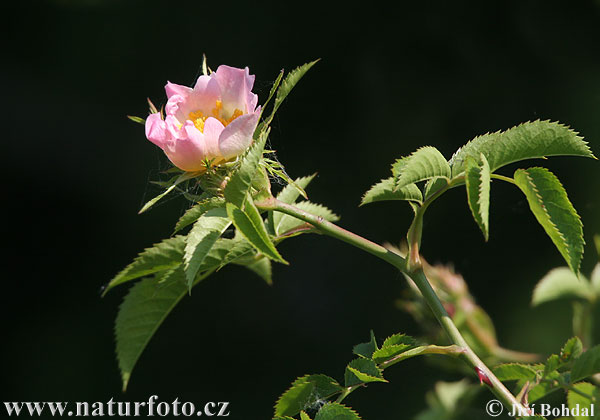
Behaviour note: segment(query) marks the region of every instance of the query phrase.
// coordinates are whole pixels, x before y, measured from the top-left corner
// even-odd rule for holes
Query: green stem
[[[515,181],[512,178],[504,176],[497,174],[491,174],[491,178],[500,180],[516,185]]]
[[[516,407],[521,412],[527,412],[527,410],[478,357],[469,346],[455,325],[432,288],[421,267],[409,271],[405,259],[380,245],[344,229],[326,220],[271,197],[264,201],[255,203],[259,209],[266,210],[278,211],[297,218],[311,224],[319,231],[354,246],[380,258],[410,276],[417,286],[440,324],[454,344],[464,348],[463,359],[481,374],[490,389],[509,411]],[[347,389],[339,398],[344,398],[355,389]]]

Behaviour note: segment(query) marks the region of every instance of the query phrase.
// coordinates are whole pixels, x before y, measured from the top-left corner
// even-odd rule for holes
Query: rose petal
[[[168,100],[169,99],[174,95],[179,95],[185,97],[193,90],[189,87],[185,86],[176,84],[169,82],[166,83],[165,89],[167,96]]]
[[[196,129],[192,122],[187,121],[181,132],[186,134],[180,138],[170,142],[169,147],[165,147],[165,153],[174,165],[183,170],[188,172],[195,171],[199,171],[205,169],[203,162],[207,155],[204,140],[204,136],[200,131]]]
[[[187,114],[190,112],[201,111],[206,115],[210,115],[216,106],[216,101],[221,97],[221,90],[218,81],[213,77],[203,75],[198,78],[196,83],[184,106],[182,106],[182,110]]]
[[[218,82],[221,89],[221,96],[223,104],[223,109],[229,117],[237,108],[245,113],[253,112],[256,106],[257,100],[256,95],[251,92],[254,82],[255,76],[249,74],[248,68],[242,69],[221,65],[213,75]]]
[[[221,155],[219,144],[219,138],[225,127],[220,121],[212,117],[206,119],[204,126],[203,132],[204,136],[204,142],[209,159],[215,159],[215,164],[222,160]]]
[[[257,125],[259,117],[259,113],[258,111],[254,113],[243,115],[237,118],[224,129],[219,139],[219,146],[221,154],[225,160],[228,160],[243,153],[251,144],[253,135]]]
[[[162,120],[160,113],[155,113],[148,116],[145,123],[145,130],[146,136],[151,142],[160,147],[163,148],[165,143],[169,136],[169,135],[165,121]]]

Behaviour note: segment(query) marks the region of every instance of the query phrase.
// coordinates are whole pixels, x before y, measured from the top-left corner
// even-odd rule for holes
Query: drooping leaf
[[[298,67],[290,72],[285,78],[278,89],[274,104],[273,110],[268,120],[270,122],[280,106],[291,91],[300,80],[308,71],[313,66],[320,60],[318,58],[317,60],[310,62]]]
[[[535,216],[564,258],[573,272],[578,273],[583,253],[584,242],[582,224],[579,216],[570,201],[561,183],[550,171],[544,168],[530,168],[525,170],[521,168],[515,172],[514,179],[516,184],[524,193],[528,201],[531,210]]]
[[[360,416],[356,412],[349,408],[341,404],[337,403],[328,403],[323,406],[316,415],[315,420],[361,420]]]
[[[470,209],[475,220],[482,232],[486,241],[489,239],[489,217],[490,195],[490,167],[485,157],[482,153],[478,160],[471,156],[467,156],[465,170],[465,179],[468,202]]]
[[[156,244],[152,247],[146,249],[136,257],[134,261],[112,279],[105,289],[103,295],[107,293],[111,288],[128,281],[138,278],[150,275],[154,273],[176,267],[182,262],[185,245],[185,237],[181,236],[175,236]]]
[[[259,137],[242,158],[240,165],[232,175],[224,190],[224,194],[226,201],[233,204],[239,208],[242,208],[252,184],[255,175],[259,167],[259,163],[262,156],[266,140],[269,134],[267,129],[267,132],[263,133]]]
[[[453,177],[457,176],[465,170],[466,157],[471,156],[477,158],[482,154],[486,157],[492,172],[507,164],[523,160],[550,156],[567,155],[589,157],[594,157],[586,142],[575,132],[562,124],[554,122],[538,120],[521,124],[503,132],[490,133],[477,137],[458,150],[451,160]]]
[[[375,362],[372,360],[364,358],[353,359],[347,366],[345,374],[345,387],[361,384],[359,383],[380,382],[388,382],[383,377],[382,373]]]
[[[353,349],[353,353],[359,356],[367,358],[371,358],[374,352],[378,350],[378,346],[373,331],[371,331],[371,338],[369,342],[355,345]]]
[[[573,385],[574,390],[569,390],[567,397],[568,406],[572,411],[574,420],[584,420],[597,419],[596,413],[592,418],[591,414],[595,407],[592,407],[593,402],[596,402],[591,400],[597,398],[600,394],[597,387],[590,383],[582,382]]]
[[[300,209],[331,222],[339,221],[339,216],[335,214],[330,210],[324,206],[308,201],[301,201],[293,205],[299,209]],[[283,215],[277,224],[275,230],[277,235],[281,235],[306,223],[290,215]]]
[[[272,267],[271,260],[267,258],[261,258],[256,261],[250,264],[246,265],[246,268],[258,275],[261,278],[269,285],[273,285],[272,274]]]
[[[117,355],[123,379],[123,390],[127,387],[128,382],[135,364],[153,335],[170,312],[189,290],[185,278],[182,266],[178,266],[157,274],[155,277],[143,280],[134,285],[130,290],[119,310],[115,327],[117,343]],[[234,245],[234,239],[219,239],[211,249],[199,268],[199,272],[203,274],[196,277],[194,284],[202,280],[205,276],[218,267],[223,259]]]
[[[115,329],[116,339],[116,349],[123,382],[123,390],[126,389],[133,369],[142,352],[153,335],[165,318],[186,293],[188,289],[181,269],[170,270],[169,281],[162,285],[158,285],[156,278],[145,279],[139,282],[132,287],[121,306],[116,321]]]
[[[227,214],[237,229],[257,250],[273,260],[286,264],[287,263],[281,256],[270,239],[263,221],[258,211],[252,202],[249,199],[246,203],[245,211],[243,211],[232,203],[227,203]]]
[[[181,183],[196,177],[201,174],[197,172],[185,172],[176,178],[170,183],[165,191],[152,199],[146,203],[138,213],[140,214],[146,211],[174,189]]]
[[[307,375],[299,378],[294,381],[291,386],[278,400],[275,406],[275,416],[295,416],[302,410],[313,408],[319,401],[325,400],[341,392],[343,389],[336,380],[325,375]]]
[[[492,370],[495,376],[501,381],[521,380],[526,381],[531,381],[535,380],[537,372],[532,366],[524,364],[514,363],[509,363],[505,364],[502,364],[495,367]]]
[[[423,200],[423,196],[418,186],[414,184],[410,184],[398,189],[394,190],[395,180],[393,176],[389,178],[385,179],[374,185],[366,192],[361,201],[361,206],[367,204],[380,201],[401,200],[411,201],[422,204]]]
[[[577,382],[600,372],[600,345],[597,345],[584,352],[579,358],[575,360],[571,373],[571,382]]]
[[[209,210],[220,207],[224,207],[225,203],[225,200],[219,197],[214,197],[207,199],[200,202],[189,209],[183,214],[177,223],[175,227],[175,233],[186,227],[192,224],[201,216]]]
[[[192,284],[204,259],[208,254],[215,243],[221,236],[231,223],[224,208],[216,208],[208,211],[201,216],[194,224],[188,235],[185,249],[184,260],[184,269],[189,288]]]
[[[594,293],[589,283],[583,278],[578,278],[571,270],[566,267],[560,267],[552,270],[545,275],[538,283],[533,291],[532,304],[534,306],[544,303],[560,299],[580,299],[589,300],[594,298]]]
[[[407,185],[426,180],[439,177],[446,178],[450,178],[451,172],[449,164],[443,156],[435,147],[430,146],[426,146],[419,149],[405,159],[401,159],[393,165],[392,170],[395,180],[395,184],[394,188],[397,190]]]
[[[253,258],[256,254],[255,248],[240,234],[238,235],[239,232],[236,232],[236,237],[231,240],[235,243],[234,244],[224,257],[221,262],[221,264],[218,269],[220,270],[221,268],[230,263],[235,262],[240,265],[247,265],[253,262]]]

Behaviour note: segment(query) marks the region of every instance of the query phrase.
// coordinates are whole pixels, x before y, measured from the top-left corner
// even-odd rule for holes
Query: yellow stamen
[[[189,112],[188,119],[192,121],[197,129],[203,133],[205,121],[208,117],[212,117],[216,119],[226,126],[240,116],[243,115],[243,111],[236,108],[233,113],[229,118],[225,119],[222,115],[223,108],[221,100],[216,100],[215,107],[212,111],[212,115],[204,115],[201,110]]]

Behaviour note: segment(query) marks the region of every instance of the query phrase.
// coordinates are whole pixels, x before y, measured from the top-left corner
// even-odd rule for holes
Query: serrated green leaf
[[[300,80],[308,71],[313,66],[320,60],[318,58],[317,60],[310,62],[298,67],[290,72],[285,78],[278,90],[275,100],[273,110],[268,120],[269,123],[285,99],[291,91]]]
[[[175,227],[175,233],[186,227],[192,224],[201,216],[209,210],[220,207],[224,207],[226,201],[222,198],[216,197],[212,197],[196,204],[185,212],[178,221]]]
[[[293,205],[297,208],[317,216],[321,217],[325,220],[332,222],[338,221],[340,217],[325,206],[307,201],[301,201]],[[282,235],[306,223],[305,222],[292,216],[285,214],[279,220],[275,228],[276,234],[278,235]]]
[[[267,258],[262,258],[252,263],[247,265],[246,264],[246,268],[250,270],[256,274],[260,277],[269,285],[273,285],[272,276],[272,267],[271,260]]]
[[[302,411],[300,412],[301,420],[311,420],[311,419],[306,412]]]
[[[282,258],[269,237],[260,214],[250,199],[246,203],[245,211],[243,211],[233,204],[228,202],[226,208],[229,217],[238,230],[257,250],[275,261],[287,264],[287,262]]]
[[[254,262],[254,257],[256,254],[255,248],[244,238],[240,235],[235,235],[237,236],[231,240],[235,243],[234,244],[224,257],[218,269],[219,270],[229,263],[234,263],[246,266]]]
[[[383,363],[413,348],[417,347],[417,344],[414,338],[403,334],[395,334],[385,340],[381,348],[372,354],[372,358],[377,364]]]
[[[366,343],[362,343],[358,344],[353,347],[353,353],[359,356],[367,358],[371,358],[373,353],[378,350],[377,342],[373,331],[370,331],[371,337],[370,341]]]
[[[231,223],[224,208],[216,208],[208,211],[201,216],[194,224],[187,237],[184,258],[184,269],[189,288],[191,289],[192,282],[195,278],[204,259],[209,253],[212,247],[230,225]]]
[[[600,372],[600,345],[597,345],[584,352],[579,358],[575,360],[571,373],[571,382],[577,382]]]
[[[425,183],[424,192],[424,196],[425,200],[429,199],[432,195],[436,193],[442,189],[448,186],[449,179],[443,178],[432,178]]]
[[[557,390],[561,389],[559,383],[566,381],[568,373],[562,373],[562,374],[557,371],[553,371],[544,377],[544,380],[538,383],[531,388],[528,393],[528,399],[530,404]],[[520,387],[524,385],[524,380],[517,383]]]
[[[323,406],[316,415],[315,420],[361,420],[360,416],[356,412],[349,408],[341,404],[337,403],[328,403]]]
[[[299,197],[300,196],[300,192],[297,187],[305,189],[314,178],[317,175],[315,174],[309,176],[298,178],[294,181],[294,184],[289,184],[284,187],[277,195],[278,200],[287,204],[294,204]],[[273,217],[273,221],[274,231],[276,235],[281,231],[279,227],[281,220],[285,216],[284,213],[278,212],[274,212]]]
[[[274,417],[273,420],[296,420],[292,417],[286,416],[281,417],[283,416],[276,416],[278,417]]]
[[[430,146],[426,146],[419,149],[405,159],[401,159],[393,165],[392,170],[395,180],[395,184],[394,188],[397,190],[410,184],[439,177],[446,178],[450,178],[451,172],[449,164],[444,157],[435,147]]]
[[[566,267],[560,267],[552,270],[545,275],[538,283],[533,291],[532,304],[533,306],[552,301],[562,299],[580,299],[589,300],[594,298],[594,293],[590,285],[586,280],[575,275],[571,270]]]
[[[465,179],[468,202],[470,209],[475,220],[482,232],[486,241],[489,239],[489,217],[490,195],[490,188],[491,174],[489,165],[484,155],[482,153],[478,160],[471,156],[467,156],[465,170]]]
[[[561,363],[565,364],[569,363],[574,360],[581,356],[583,349],[582,343],[579,337],[571,337],[565,344],[561,350],[560,357]]]
[[[573,272],[578,273],[583,253],[584,242],[582,224],[579,216],[568,198],[567,194],[559,180],[548,170],[544,168],[530,168],[525,170],[521,168],[515,172],[514,179],[516,184],[524,193],[528,201],[531,210],[566,261]]]
[[[545,363],[543,376],[547,376],[552,372],[558,369],[560,365],[560,359],[558,355],[554,354],[551,354],[547,359]]]
[[[586,142],[575,132],[560,123],[539,120],[521,124],[503,132],[490,133],[477,137],[458,150],[451,160],[452,168],[452,177],[456,177],[465,170],[466,156],[472,156],[479,159],[480,154],[484,154],[488,161],[492,173],[507,164],[523,160],[550,156],[567,155],[589,157],[594,157]]]
[[[366,358],[359,358],[353,360],[347,365],[345,373],[345,387],[357,385],[362,383],[379,382],[388,382],[383,377],[382,372],[374,361]]]
[[[157,272],[173,268],[181,264],[185,246],[185,237],[181,236],[176,236],[153,245],[153,247],[147,248],[134,259],[134,261],[112,279],[105,289],[102,295],[105,295],[109,290],[118,285],[131,280],[153,274]]]
[[[240,208],[242,208],[252,184],[252,182],[259,167],[260,160],[262,156],[266,140],[269,134],[268,131],[259,135],[259,137],[242,158],[240,165],[232,175],[224,190],[224,196],[227,202],[231,203]]]
[[[299,378],[294,381],[291,386],[278,400],[275,406],[275,416],[295,416],[302,410],[313,408],[319,401],[325,400],[341,392],[343,389],[336,380],[325,375],[317,374],[319,375],[307,375]]]
[[[299,187],[304,190],[316,176],[316,173],[311,175],[303,177],[298,178],[291,183],[287,184],[277,195],[277,199],[282,202],[289,204],[294,204],[301,194],[301,191],[297,188]]]
[[[592,418],[591,413],[596,410],[592,407],[593,401],[592,400],[600,395],[597,387],[590,383],[582,382],[573,385],[574,390],[568,390],[567,399],[568,406],[572,413],[574,420],[582,420],[597,419],[598,416],[596,412]]]
[[[140,355],[155,332],[169,313],[185,294],[187,289],[182,270],[170,270],[170,280],[163,285],[158,285],[156,278],[142,280],[133,286],[120,307],[115,326],[116,342],[116,350],[123,383],[123,391],[127,388],[131,373]]]
[[[403,200],[416,202],[422,205],[423,199],[421,191],[415,184],[410,184],[396,190],[394,189],[395,181],[394,177],[385,179],[374,185],[365,193],[361,201],[361,206],[367,204],[380,201]]]
[[[142,280],[134,285],[130,290],[119,310],[115,327],[117,343],[117,355],[123,379],[123,390],[127,387],[134,366],[153,335],[170,312],[189,290],[185,277],[182,266],[178,266],[162,272],[151,278]],[[234,245],[234,240],[228,239],[219,239],[211,249],[199,268],[200,275],[195,278],[194,285],[203,279],[220,265],[221,261]]]
[[[165,191],[152,199],[146,203],[138,213],[140,214],[146,211],[174,189],[181,183],[191,179],[199,176],[201,174],[198,172],[186,172],[174,179],[174,180],[168,187]]]
[[[509,363],[505,364],[502,364],[495,367],[492,370],[495,376],[501,381],[521,380],[526,381],[532,381],[536,379],[537,373],[536,369],[530,365],[515,363]]]

